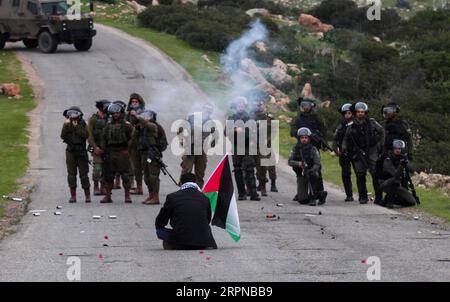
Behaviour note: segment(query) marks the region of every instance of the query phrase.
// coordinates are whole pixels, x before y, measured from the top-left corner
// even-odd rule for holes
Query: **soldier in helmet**
[[[143,195],[143,169],[141,164],[142,160],[138,148],[138,141],[134,138],[137,136],[133,136],[132,140],[130,142],[129,146],[129,150],[131,161],[132,172],[130,176],[130,179],[132,194]],[[127,107],[127,111],[126,120],[132,124],[135,128],[138,123],[136,116],[143,112],[145,109],[145,102],[142,96],[136,93],[130,94],[130,99]],[[134,187],[134,181],[136,181],[136,187]]]
[[[342,145],[347,128],[353,119],[352,104],[348,103],[341,106],[340,110],[339,110],[342,116],[342,120],[338,125],[335,131],[333,139],[333,145],[332,147],[337,156],[339,156],[339,162],[341,169],[341,175],[346,195],[345,201],[347,202],[354,201],[353,196],[353,192],[351,176],[351,165],[352,159],[348,153],[344,153],[343,150]]]
[[[93,171],[92,176],[94,184],[94,195],[105,195],[106,191],[104,185],[104,180],[102,176],[102,167],[103,161],[102,157],[101,142],[103,131],[106,125],[107,119],[107,109],[111,102],[107,100],[100,100],[96,102],[96,107],[98,111],[92,115],[88,122],[88,126],[89,136],[88,140],[89,144],[89,149],[92,150],[93,162]],[[99,188],[99,184],[101,185]]]
[[[205,172],[207,165],[207,156],[205,151],[202,146],[201,154],[195,154],[195,150],[194,145],[201,143],[201,147],[208,137],[214,132],[214,128],[209,131],[205,131],[203,127],[207,122],[211,120],[211,116],[214,110],[213,106],[210,104],[204,104],[201,117],[201,125],[196,125],[195,114],[189,115],[187,119],[190,125],[189,133],[191,140],[190,139],[191,146],[186,146],[186,154],[182,155],[182,159],[181,168],[182,166],[181,176],[187,173],[191,173],[195,169],[196,182],[199,187],[202,188],[204,184],[204,180]],[[196,136],[195,131],[201,132],[201,142],[195,141]],[[181,134],[184,130],[181,126],[178,131],[178,134]],[[196,126],[203,128],[201,129],[197,129]]]
[[[66,153],[66,161],[68,177],[68,183],[70,190],[70,196],[69,203],[76,203],[77,173],[79,173],[81,184],[85,194],[85,203],[91,203],[90,187],[90,183],[88,175],[89,171],[89,162],[86,145],[86,141],[89,135],[86,122],[83,119],[83,114],[79,107],[73,106],[66,110],[65,110],[63,114],[66,119],[62,129],[60,137],[67,144]]]
[[[319,181],[321,172],[321,168],[320,155],[318,149],[312,145],[311,140],[312,133],[308,128],[304,127],[299,129],[296,136],[298,137],[298,143],[293,148],[289,158],[288,163],[293,169],[297,176],[297,196],[299,204],[308,204],[312,206],[316,206],[316,200],[319,199],[319,205],[326,203],[327,192],[321,189]]]
[[[234,141],[231,142],[233,146],[233,156],[232,156],[235,178],[238,190],[238,200],[247,200],[247,192],[246,185],[251,199],[259,202],[260,198],[257,192],[255,173],[256,160],[256,156],[250,154],[250,144],[256,144],[256,142],[252,140],[249,129],[244,127],[236,127],[232,130],[234,133]],[[246,112],[247,100],[245,97],[240,97],[235,100],[234,105],[236,112],[227,118],[228,120],[236,122],[241,122],[245,123],[251,119],[250,115]],[[238,146],[238,136],[243,136],[245,137],[243,146]],[[226,131],[230,131],[232,129],[226,129]],[[229,136],[229,132],[225,134]]]
[[[393,139],[391,149],[383,163],[383,170],[381,188],[386,193],[386,197],[380,205],[392,208],[396,205],[408,207],[409,206],[414,206],[417,202],[416,198],[408,189],[409,176],[408,178],[409,173],[413,171],[412,167],[409,162],[407,155],[404,152],[407,145],[403,140]]]
[[[261,124],[260,121],[266,121],[267,129],[267,141],[263,143],[268,147],[266,148],[271,148],[271,123],[274,117],[266,111],[266,106],[265,101],[261,99],[254,102],[254,106],[253,110],[251,114],[252,119],[256,121],[258,125],[258,154],[256,157],[256,174],[258,181],[258,191],[261,191],[261,196],[267,196],[266,185],[268,181],[267,176],[267,171],[271,182],[271,192],[278,192],[276,185],[276,181],[277,177],[275,165],[269,166],[261,166],[261,160],[270,158],[270,155],[263,156],[260,152],[259,147],[261,142],[259,141],[260,137],[260,128]]]
[[[311,139],[311,143],[320,151],[323,146],[319,139],[322,138],[326,131],[325,127],[325,123],[322,117],[315,111],[316,105],[315,100],[308,98],[304,98],[300,97],[297,101],[299,111],[297,116],[291,123],[291,128],[290,132],[291,136],[297,138],[296,136],[299,129],[304,127],[309,129],[312,133]],[[319,186],[322,192],[324,189],[323,180],[320,174],[319,182]],[[295,195],[294,200],[298,201]]]
[[[365,205],[368,201],[368,196],[366,182],[366,175],[368,170],[372,177],[375,194],[375,202],[382,201],[382,192],[379,185],[377,171],[377,162],[383,150],[383,146],[385,141],[385,133],[383,128],[375,119],[367,117],[367,113],[369,109],[367,104],[363,102],[358,102],[353,106],[354,118],[352,123],[347,127],[342,146],[343,152],[351,156],[356,175],[360,203]]]
[[[131,203],[132,201],[130,195],[130,181],[129,177],[131,168],[130,165],[130,159],[128,149],[128,145],[134,129],[132,125],[124,119],[124,107],[118,104],[113,103],[108,108],[108,112],[111,118],[107,123],[104,130],[102,138],[102,147],[104,159],[103,172],[106,185],[106,196],[101,201],[101,203],[111,203],[112,201],[111,196],[114,180],[116,174],[122,177],[122,180],[125,191],[125,203]]]
[[[385,119],[383,126],[386,134],[384,148],[384,153],[387,154],[392,148],[392,143],[394,139],[398,139],[403,140],[406,144],[406,148],[407,154],[410,160],[412,160],[412,140],[411,136],[409,132],[409,126],[405,121],[398,117],[400,110],[400,106],[394,102],[390,102],[389,104],[383,105],[381,110],[382,114]]]
[[[121,189],[120,182],[120,175],[116,173],[113,188],[114,189]],[[124,102],[120,100],[117,100],[111,103],[116,104],[123,108],[124,112],[126,110],[127,106],[128,105]],[[125,119],[125,113],[122,118]],[[131,171],[130,173],[132,173]]]

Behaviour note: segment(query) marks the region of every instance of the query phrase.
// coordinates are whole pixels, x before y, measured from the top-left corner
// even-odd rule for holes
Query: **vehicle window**
[[[55,6],[56,14],[59,15],[63,15],[67,14],[68,7],[66,1],[61,1],[57,2],[41,3],[42,9],[44,14],[53,14],[54,12],[54,8]]]
[[[27,5],[27,9],[32,13],[36,15],[37,15],[38,11],[37,12],[37,7],[36,3],[35,3],[28,1]]]

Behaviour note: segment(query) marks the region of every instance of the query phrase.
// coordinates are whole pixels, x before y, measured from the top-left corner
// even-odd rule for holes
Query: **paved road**
[[[356,203],[344,204],[343,194],[338,190],[329,187],[330,197],[326,206],[314,208],[299,205],[291,200],[295,189],[295,179],[291,170],[283,163],[279,168],[279,192],[260,202],[248,201],[239,203],[242,233],[242,242],[234,243],[221,229],[213,228],[220,249],[201,254],[197,251],[163,251],[154,231],[154,221],[160,206],[143,206],[136,196],[134,204],[124,204],[122,192],[115,191],[113,198],[116,202],[110,205],[101,205],[96,197],[91,205],[80,203],[69,206],[64,161],[64,146],[58,137],[63,120],[61,112],[70,105],[80,105],[88,117],[94,110],[94,101],[100,98],[126,99],[131,92],[141,92],[148,101],[148,106],[159,112],[159,119],[168,128],[172,120],[183,117],[192,108],[191,101],[204,99],[178,67],[145,43],[113,30],[101,27],[92,50],[88,53],[76,53],[71,46],[62,46],[57,54],[50,55],[24,50],[19,43],[11,46],[29,58],[43,81],[45,106],[42,115],[40,146],[38,160],[32,164],[32,171],[39,176],[39,184],[32,196],[31,210],[47,210],[38,218],[29,213],[23,219],[16,234],[0,242],[0,281],[67,281],[67,257],[73,255],[81,258],[81,281],[367,281],[366,272],[369,266],[361,261],[375,255],[381,259],[381,278],[385,281],[450,281],[450,234],[423,222],[410,219],[395,212],[371,205],[362,206]],[[171,170],[177,177],[180,158],[165,154]],[[162,197],[176,188],[168,179],[163,177]],[[118,215],[117,220],[92,220],[93,215]],[[270,212],[278,214],[281,220],[268,221],[265,215]],[[62,205],[63,216],[53,216],[56,205]],[[283,203],[285,207],[277,207],[276,203]]]

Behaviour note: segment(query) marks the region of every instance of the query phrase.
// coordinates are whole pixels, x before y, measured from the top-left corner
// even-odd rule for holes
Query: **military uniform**
[[[96,148],[101,148],[101,141],[104,129],[107,121],[107,117],[106,113],[102,118],[99,113],[94,113],[91,117],[88,122],[88,126],[89,136],[88,141],[91,148],[95,151]],[[97,155],[94,151],[92,154],[93,160],[93,171],[92,176],[94,183],[94,187],[98,189],[98,185],[99,181],[104,187],[104,181],[102,175],[102,168],[103,160],[101,155]],[[105,193],[103,192],[101,193],[97,191],[93,194],[98,195]]]
[[[326,196],[326,192],[321,188],[320,184],[321,166],[319,150],[310,143],[304,144],[299,142],[293,147],[287,164],[292,167],[297,176],[297,198],[299,203],[315,205],[315,201],[320,198],[324,200]],[[301,166],[302,161],[306,165],[304,169]]]
[[[392,144],[395,139],[403,140],[406,144],[406,149],[408,157],[411,161],[412,157],[412,140],[411,136],[409,132],[409,127],[407,123],[403,120],[399,118],[393,118],[391,119],[387,119],[384,123],[385,135],[384,154],[388,154],[388,151],[392,149]]]
[[[353,200],[353,191],[351,175],[351,170],[352,160],[351,156],[347,153],[343,153],[342,150],[343,150],[342,146],[344,138],[349,122],[344,119],[337,127],[334,134],[332,147],[336,153],[340,152],[339,159],[339,164],[341,168],[341,177],[344,185],[344,189],[347,197],[345,201],[349,201]]]
[[[131,175],[131,184],[134,185],[134,180],[136,180],[137,188],[132,188],[132,190],[137,189],[133,194],[143,195],[142,187],[143,179],[143,170],[141,154],[138,149],[138,142],[135,135],[134,137],[130,140],[129,147],[131,170],[130,177]],[[138,118],[130,114],[130,111],[134,110],[138,115],[145,110],[145,102],[142,96],[136,93],[130,94],[130,99],[127,107],[127,111],[126,120],[135,127],[138,122],[137,120]],[[132,99],[138,100],[139,104],[139,108],[132,108]]]
[[[67,179],[71,194],[70,202],[76,202],[77,173],[78,171],[82,188],[85,190],[86,198],[86,202],[90,202],[90,183],[88,175],[89,171],[89,160],[86,145],[86,141],[89,135],[86,123],[83,119],[79,119],[76,125],[75,125],[69,120],[64,123],[60,137],[67,144],[66,151],[66,163],[68,176]]]
[[[271,181],[272,187],[271,192],[277,192],[276,183],[277,176],[276,171],[276,165],[268,166],[261,166],[261,160],[271,158],[270,154],[268,155],[262,155],[259,150],[259,144],[260,146],[259,137],[260,125],[259,121],[267,121],[267,141],[265,144],[269,149],[271,146],[271,123],[273,118],[269,113],[260,110],[256,110],[251,113],[253,115],[250,117],[258,123],[258,153],[256,157],[256,176],[258,180],[259,184],[259,188],[262,192],[263,196],[268,194],[265,194],[265,185],[268,181],[267,176],[267,171]]]
[[[104,152],[104,158],[103,173],[105,181],[107,185],[107,197],[110,197],[111,191],[113,186],[115,175],[118,174],[122,177],[122,181],[125,189],[125,201],[129,203],[131,200],[129,196],[130,190],[130,170],[131,172],[130,158],[128,150],[128,144],[131,138],[134,129],[130,123],[122,118],[118,120],[111,119],[106,125],[102,139],[102,149]],[[106,197],[103,202],[111,202]]]
[[[390,207],[390,205],[397,204],[403,206],[413,206],[417,203],[414,197],[408,190],[408,181],[405,176],[405,169],[409,172],[413,171],[411,166],[405,159],[403,155],[397,156],[390,151],[383,163],[383,170],[381,188],[387,194],[382,204],[383,205]]]
[[[234,142],[232,142],[234,151],[232,158],[235,178],[238,190],[239,200],[243,200],[246,199],[247,193],[246,186],[247,186],[252,200],[259,200],[259,197],[257,193],[255,173],[256,161],[256,155],[250,155],[250,144],[254,144],[257,142],[251,142],[250,132],[249,129],[245,129],[245,138],[244,155],[238,155],[238,142],[237,138],[238,134],[236,129],[234,129]],[[232,121],[242,121],[245,123],[251,119],[249,114],[245,111],[241,113],[236,113],[227,118]]]
[[[202,154],[195,154],[194,146],[196,142],[195,141],[195,131],[194,124],[195,116],[190,114],[187,119],[187,120],[191,126],[190,133],[191,143],[190,150],[183,155],[182,158],[181,169],[182,167],[181,176],[187,173],[191,173],[195,169],[196,182],[199,187],[202,188],[204,184],[204,180],[205,172],[207,165],[207,156],[205,152],[202,147]],[[207,132],[202,130],[202,146],[207,138],[214,132],[212,131]],[[202,121],[202,126],[210,120],[209,118],[204,118]],[[180,127],[178,134],[182,133],[184,129]]]
[[[290,133],[291,137],[297,137],[297,132],[299,129],[304,127],[310,129],[311,132],[315,134],[320,133],[320,135],[325,135],[325,123],[322,117],[315,112],[312,111],[308,113],[304,112],[300,112],[297,116],[291,123]],[[320,142],[313,140],[311,142],[319,151],[322,146]]]
[[[352,161],[357,178],[357,184],[359,195],[359,200],[363,203],[367,202],[368,198],[366,183],[366,174],[368,169],[372,176],[374,189],[375,189],[375,200],[382,200],[382,193],[379,186],[376,165],[377,167],[377,161],[382,151],[385,138],[385,133],[383,128],[374,118],[365,118],[362,120],[355,119],[348,127],[345,134],[342,146],[343,152],[348,154],[352,159]]]

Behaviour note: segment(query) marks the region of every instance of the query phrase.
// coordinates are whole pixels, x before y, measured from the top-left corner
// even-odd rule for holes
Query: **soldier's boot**
[[[143,185],[142,181],[136,181],[136,190],[130,194],[139,195],[143,195]]]
[[[343,172],[342,176],[343,184],[344,184],[344,188],[346,195],[345,201],[348,202],[354,201],[353,196],[353,191],[352,186],[351,175],[345,174]]]
[[[262,185],[263,187],[262,182],[259,182],[257,187],[257,191],[260,192],[262,189]]]
[[[135,177],[133,176],[131,176],[129,177],[130,181],[130,190],[133,191],[137,190],[137,187],[135,185]]]
[[[250,190],[250,200],[256,201],[260,201],[261,200],[257,192],[256,187],[256,182],[254,178],[253,177],[249,177],[248,184],[248,186]]]
[[[241,169],[240,171],[234,170],[235,178],[238,190],[238,200],[246,200],[246,190],[243,175]]]
[[[143,201],[142,200],[142,204],[149,204],[150,201],[154,198],[154,194],[153,192],[149,192],[149,194],[147,198]]]
[[[263,184],[261,184],[261,195],[264,196],[268,196],[266,188],[266,186],[263,182]]]
[[[103,196],[106,195],[106,187],[104,182],[102,181],[100,184],[100,194],[98,194]]]
[[[86,188],[85,190],[84,188],[85,198],[85,203],[91,203],[91,197],[90,188]]]
[[[271,181],[271,192],[278,192],[277,186],[276,185],[276,181],[277,180],[273,179]]]
[[[318,204],[321,205],[325,204],[327,195],[328,195],[327,191],[321,191],[320,193],[319,191],[318,197],[319,195],[319,200]]]
[[[71,196],[69,200],[69,203],[76,203],[76,188],[70,188],[70,194]]]
[[[153,194],[153,198],[150,200],[148,204],[151,205],[156,205],[160,204],[159,193],[160,192],[154,192]]]
[[[117,175],[115,178],[113,189],[121,189],[120,182],[120,175]]]
[[[102,203],[111,203],[113,202],[111,198],[112,190],[112,185],[105,184],[104,189],[105,187],[105,197],[99,202]]]
[[[310,199],[309,200],[309,205],[312,206],[316,206],[317,205],[316,200],[317,199],[312,198]]]
[[[99,186],[99,182],[98,181],[94,181],[94,187],[93,192],[94,190],[94,196],[98,196],[101,195],[101,190]]]
[[[359,196],[359,200],[360,204],[367,204],[368,202],[368,196],[366,184],[366,178],[365,174],[360,173],[362,174],[357,174],[357,184]]]
[[[123,202],[128,203],[132,203],[132,200],[130,194],[130,184],[126,185],[124,185],[125,197],[125,201]]]

